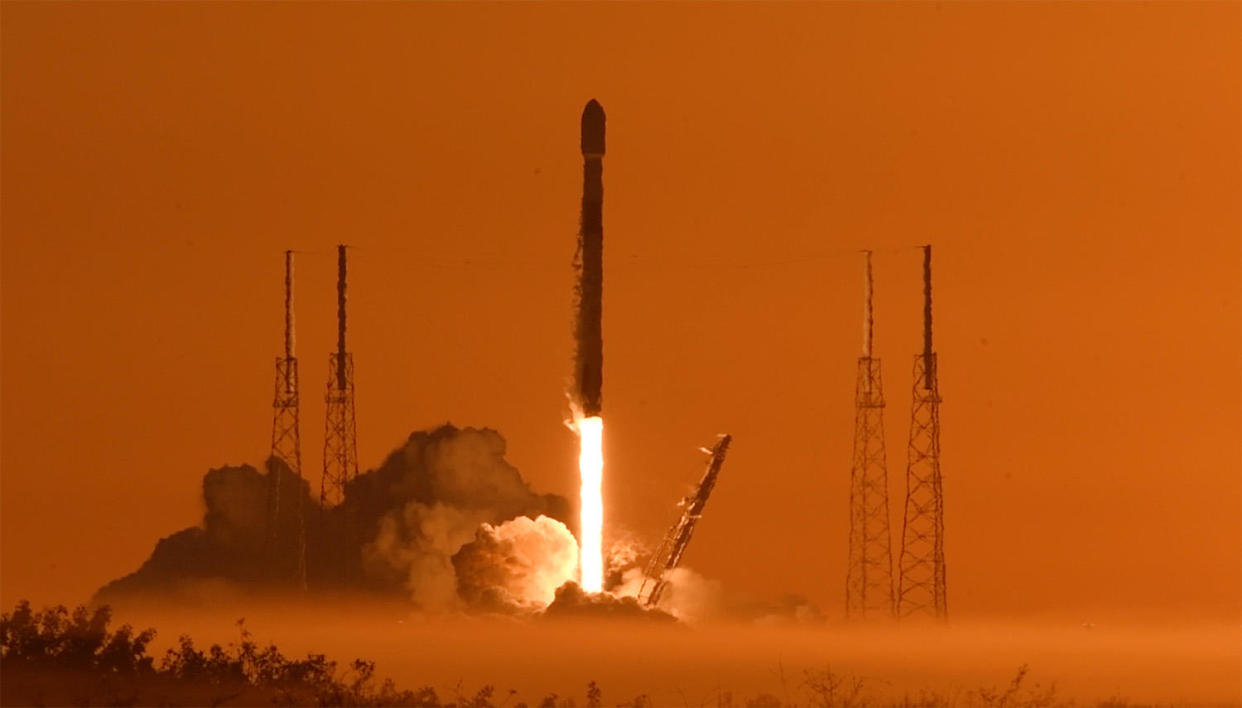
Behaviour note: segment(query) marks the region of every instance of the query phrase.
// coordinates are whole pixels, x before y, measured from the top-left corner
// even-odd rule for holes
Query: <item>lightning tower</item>
[[[655,607],[668,584],[667,574],[679,565],[723,465],[732,437],[726,434],[720,437],[712,450],[702,449],[710,455],[707,468],[694,494],[683,499],[679,504],[683,511],[677,522],[669,530],[657,551],[648,563],[638,594],[638,602],[644,606]]]
[[[285,311],[284,354],[276,359],[276,372],[271,443],[268,465],[268,532],[269,554],[273,556],[273,566],[279,569],[285,565],[280,559],[286,551],[286,541],[280,533],[282,516],[289,511],[282,508],[281,499],[283,468],[287,469],[300,484],[302,477],[300,438],[298,363],[295,356],[294,293],[294,255],[292,251],[285,251]],[[295,492],[293,503],[297,530],[295,575],[300,584],[305,584],[305,545],[304,510],[301,502],[301,489],[299,483],[290,490]]]
[[[321,484],[321,505],[324,509],[343,502],[346,484],[358,475],[354,386],[354,370],[352,354],[346,350],[346,284],[347,266],[345,245],[338,245],[338,324],[337,351],[329,355],[329,377],[325,397],[326,406],[323,469]]]
[[[874,321],[871,251],[865,251],[864,301],[862,354],[857,363],[853,460],[851,469],[849,551],[846,585],[846,613],[849,618],[893,615],[894,605],[885,440],[883,418],[884,402],[880,359],[872,356]]]
[[[946,579],[943,541],[944,525],[942,481],[940,466],[940,429],[937,360],[932,344],[931,249],[930,245],[923,247],[924,312],[924,351],[915,357],[912,412],[908,448],[907,485],[901,554],[899,562],[899,588],[897,598],[897,613],[900,618],[925,613],[941,619],[947,617]]]

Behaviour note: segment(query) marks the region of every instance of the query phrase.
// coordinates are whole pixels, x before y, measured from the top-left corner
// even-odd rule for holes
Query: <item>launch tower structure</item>
[[[321,481],[321,506],[325,509],[344,501],[346,484],[358,475],[355,405],[354,366],[352,355],[346,348],[346,278],[347,274],[346,245],[338,245],[338,263],[337,304],[338,324],[337,351],[329,354],[329,377],[325,397],[326,404],[323,473]]]
[[[899,569],[899,586],[896,609],[899,618],[925,613],[942,619],[947,617],[946,578],[944,552],[944,514],[942,481],[940,463],[940,424],[939,407],[941,399],[938,388],[937,359],[932,345],[931,248],[923,246],[924,314],[924,351],[915,357],[912,407],[906,480],[907,487]]]
[[[667,586],[667,573],[679,565],[723,465],[732,437],[726,433],[719,438],[712,450],[708,451],[710,458],[705,472],[694,494],[684,498],[679,504],[683,511],[679,519],[669,530],[657,551],[648,563],[638,595],[639,604],[650,607],[656,606]]]
[[[885,439],[883,412],[885,405],[881,373],[881,360],[873,355],[874,308],[871,251],[865,251],[864,306],[862,354],[857,361],[854,438],[850,485],[850,513],[849,552],[846,585],[846,615],[852,619],[879,616],[893,616],[894,598]]]
[[[294,252],[288,249],[285,253],[285,323],[283,356],[276,357],[276,374],[273,407],[273,419],[268,476],[268,533],[269,553],[275,556],[283,553],[285,546],[280,534],[282,513],[281,502],[281,466],[286,467],[300,483],[302,476],[302,463],[300,437],[298,361],[295,354],[294,285]],[[295,573],[299,582],[305,585],[305,541],[304,510],[298,485],[299,494],[294,500],[297,528]],[[284,565],[274,558],[274,567],[280,568]]]

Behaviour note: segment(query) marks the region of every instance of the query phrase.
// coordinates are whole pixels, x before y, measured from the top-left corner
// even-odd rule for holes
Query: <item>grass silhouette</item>
[[[490,684],[470,693],[459,684],[441,696],[430,686],[409,690],[398,689],[391,680],[377,681],[374,662],[358,659],[343,666],[321,654],[312,653],[301,659],[288,658],[274,645],[260,646],[239,619],[239,641],[200,649],[185,635],[157,661],[147,650],[157,633],[152,629],[137,631],[129,624],[110,629],[112,614],[108,605],[96,608],[55,606],[36,611],[24,599],[9,613],[0,614],[0,704],[28,706],[392,706],[476,708],[577,708],[577,700],[552,693],[530,703],[522,702],[512,690],[500,697]],[[896,697],[875,691],[875,680],[834,672],[831,667],[803,672],[802,680],[793,686],[781,675],[781,697],[768,692],[746,698],[721,690],[696,702],[682,695],[682,705],[761,708],[897,706],[916,708],[1043,708],[1069,704],[1057,699],[1055,687],[1027,683],[1028,668],[1023,664],[1007,685],[944,694],[925,690]],[[606,701],[603,689],[592,680],[586,686],[583,708],[651,708],[656,705],[647,694],[615,702]],[[1127,705],[1124,699],[1113,697],[1097,705]]]

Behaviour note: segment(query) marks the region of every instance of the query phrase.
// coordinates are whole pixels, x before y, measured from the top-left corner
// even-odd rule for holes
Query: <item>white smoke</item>
[[[676,568],[665,573],[666,586],[661,594],[657,608],[674,616],[679,620],[691,624],[714,618],[721,618],[731,613],[722,584],[718,581],[708,579],[687,568]],[[612,593],[619,597],[637,597],[645,576],[642,568],[632,566],[623,574],[621,584],[612,589]]]
[[[473,541],[464,545],[453,559],[457,580],[457,592],[470,604],[495,609],[533,611],[542,610],[554,600],[556,589],[577,576],[578,544],[569,529],[560,521],[541,515],[534,519],[523,516],[495,525],[484,523],[477,528]]]
[[[634,566],[625,570],[622,575],[620,583],[608,591],[618,597],[637,597],[645,576],[643,568]]]
[[[455,571],[451,557],[473,538],[487,512],[438,503],[430,505],[415,502],[406,505],[400,512],[387,515],[381,521],[375,539],[363,549],[363,558],[369,574],[397,572],[401,575],[413,601],[424,609],[449,609],[459,604]]]
[[[609,541],[605,556],[605,590],[613,591],[624,583],[628,572],[635,569],[650,556],[650,551],[635,534],[627,530],[612,529],[609,535]]]
[[[687,624],[698,624],[721,621],[766,624],[807,624],[822,623],[825,619],[819,609],[800,596],[791,595],[770,601],[757,601],[742,594],[726,589],[720,581],[707,578],[689,568],[681,567],[667,572],[664,577],[667,582],[656,608]],[[645,578],[644,569],[632,566],[624,572],[621,582],[609,591],[613,596],[637,598]]]
[[[723,617],[730,611],[723,586],[719,581],[709,579],[687,568],[676,568],[665,573],[665,579],[668,584],[661,596],[659,606],[680,620],[691,624],[714,618]]]

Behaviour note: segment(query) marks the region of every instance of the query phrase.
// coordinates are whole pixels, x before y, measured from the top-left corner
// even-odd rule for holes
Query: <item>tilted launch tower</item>
[[[667,573],[678,566],[715,484],[725,459],[731,439],[731,435],[725,434],[720,437],[711,451],[707,468],[694,494],[686,497],[680,502],[683,512],[677,522],[671,527],[657,551],[648,563],[638,595],[639,604],[651,607],[656,606],[667,586]]]

